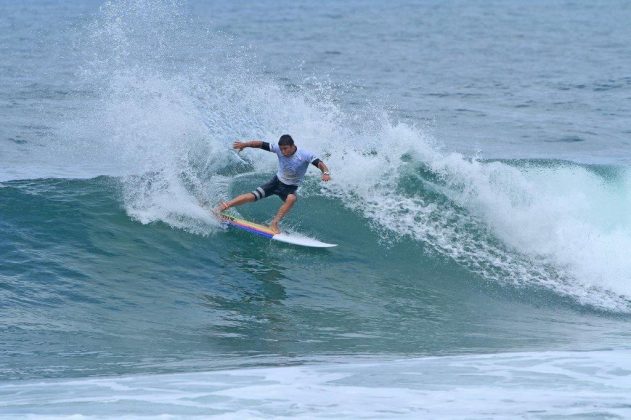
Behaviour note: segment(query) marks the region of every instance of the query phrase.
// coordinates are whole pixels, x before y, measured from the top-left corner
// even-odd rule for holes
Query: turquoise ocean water
[[[30,0],[23,2],[0,1],[0,390],[1,418],[158,416],[414,418],[623,418],[631,416],[631,52],[631,6],[628,2],[520,1],[386,1],[260,2],[136,0],[103,2]],[[323,185],[312,167],[283,228],[340,245],[327,251],[297,248],[220,226],[207,211],[215,203],[266,182],[276,170],[275,156],[259,150],[231,151],[233,139],[276,140],[283,133],[291,133],[299,145],[314,151],[331,167],[333,181]],[[242,217],[268,222],[281,201],[272,198],[237,209]]]

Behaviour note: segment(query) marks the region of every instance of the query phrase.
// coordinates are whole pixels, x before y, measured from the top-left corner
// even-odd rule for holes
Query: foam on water
[[[104,160],[122,176],[123,202],[128,215],[142,223],[158,221],[199,234],[215,233],[220,227],[206,212],[209,206],[232,195],[231,181],[236,175],[250,173],[260,178],[274,172],[275,156],[250,149],[238,155],[229,148],[234,139],[253,138],[274,141],[282,134],[291,132],[300,146],[313,150],[332,168],[333,180],[327,185],[318,183],[313,170],[301,194],[333,197],[366,219],[367,224],[381,231],[386,241],[408,236],[424,244],[427,250],[449,258],[488,281],[520,287],[546,288],[583,304],[614,311],[631,311],[629,281],[631,264],[624,254],[631,244],[629,172],[620,168],[609,177],[589,168],[571,164],[528,165],[478,161],[442,149],[423,128],[393,121],[383,112],[366,105],[350,112],[339,109],[332,89],[313,87],[314,79],[307,80],[310,87],[286,86],[265,76],[252,53],[236,46],[228,37],[207,30],[184,13],[180,2],[138,0],[129,2],[113,1],[105,4],[96,20],[85,29],[88,41],[82,45],[86,59],[81,71],[82,83],[95,93],[95,100],[63,126],[67,152],[85,165],[98,167]],[[209,54],[200,56],[197,52],[203,49]]]
[[[264,418],[286,416],[297,418],[331,417],[338,418],[545,418],[560,416],[628,417],[631,413],[628,396],[631,391],[631,350],[577,352],[541,352],[423,358],[385,361],[375,360],[295,366],[162,375],[125,376],[120,377],[10,382],[0,383],[0,413],[6,418],[27,416],[64,417],[73,415],[91,418],[95,417],[138,416],[192,417],[213,415],[222,418]]]
[[[414,238],[440,253],[448,256],[489,280],[521,287],[545,287],[563,295],[569,296],[581,303],[612,310],[628,311],[631,292],[628,283],[631,265],[625,251],[631,244],[631,224],[629,218],[631,188],[628,170],[609,168],[603,173],[573,164],[556,163],[523,165],[481,161],[466,158],[458,154],[441,152],[415,128],[384,123],[383,132],[378,135],[382,142],[331,157],[331,166],[336,168],[337,177],[328,192],[339,197],[344,203],[362,213],[387,231]],[[405,191],[406,183],[416,186],[417,191]]]
[[[1,143],[0,181],[25,179],[0,185],[4,195],[4,289],[4,378],[37,378],[0,382],[0,417],[100,417],[141,416],[188,417],[390,417],[630,417],[629,349],[576,352],[539,352],[386,360],[393,355],[526,348],[582,348],[596,336],[615,346],[624,341],[626,316],[593,313],[572,303],[609,311],[631,313],[629,249],[631,245],[631,185],[628,168],[583,165],[558,161],[487,161],[448,151],[425,128],[396,120],[381,107],[340,101],[337,88],[322,82],[325,76],[303,77],[264,68],[251,50],[194,20],[179,0],[117,0],[104,3],[93,22],[78,31],[75,62],[66,49],[50,45],[46,33],[21,25],[45,45],[49,58],[27,65],[17,57],[12,67],[25,74],[54,60],[60,72],[11,95],[2,108],[12,113],[9,141]],[[250,235],[222,235],[208,207],[265,179],[275,171],[276,156],[254,149],[237,154],[229,147],[236,138],[272,140],[291,132],[300,146],[313,150],[330,166],[334,180],[324,185],[312,168],[300,194],[315,204],[312,209],[298,206],[285,223],[302,231],[309,216],[326,216],[309,227],[336,228],[334,240],[343,245],[326,254],[249,242]],[[423,106],[431,119],[432,107],[451,106],[476,94],[489,103],[504,92],[502,107],[481,108],[485,112],[504,111],[510,116],[483,118],[487,124],[451,124],[453,131],[504,123],[515,118],[514,101],[541,105],[527,108],[534,118],[519,122],[539,127],[534,132],[579,143],[618,132],[602,130],[616,116],[625,116],[624,102],[601,97],[592,105],[591,88],[575,87],[584,103],[562,95],[570,106],[550,118],[542,111],[552,96],[527,65],[512,79],[514,59],[499,61],[510,64],[498,80],[485,80],[475,91],[455,84],[447,90],[454,101]],[[479,130],[472,138],[494,137],[498,145],[528,141]],[[27,181],[37,177],[88,178],[100,175],[114,176],[90,181],[53,180]],[[572,126],[584,115],[598,115],[604,124]],[[515,97],[511,82],[524,76],[522,90],[537,94]],[[198,372],[191,371],[253,365],[276,367]],[[403,67],[412,72],[426,59],[419,56]],[[540,149],[535,141],[529,156],[544,156],[551,149]],[[444,77],[444,86],[462,78],[459,70]],[[626,96],[629,80],[621,79],[617,96]],[[41,7],[42,25],[57,22]],[[32,45],[19,43],[20,54],[33,55]],[[572,141],[572,130],[594,132]],[[547,134],[559,113],[567,119]],[[482,79],[492,67],[474,65]],[[452,42],[465,50],[487,46]],[[177,372],[181,374],[139,375],[135,372]],[[561,75],[552,84],[577,82]],[[589,103],[588,112],[575,114],[576,108]],[[274,207],[269,200],[253,210]],[[435,22],[448,33],[455,27]],[[394,45],[388,35],[379,45]],[[346,61],[345,49],[335,55]],[[456,53],[466,63],[471,56]]]

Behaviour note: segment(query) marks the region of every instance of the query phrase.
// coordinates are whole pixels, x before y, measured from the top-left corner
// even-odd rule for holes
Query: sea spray
[[[274,171],[274,157],[255,150],[237,155],[230,147],[232,140],[256,138],[274,142],[281,134],[292,133],[300,146],[315,151],[332,168],[333,180],[327,185],[308,181],[302,194],[334,197],[366,219],[366,227],[375,227],[389,237],[409,237],[424,244],[427,250],[449,258],[487,281],[517,287],[545,288],[585,304],[609,310],[628,311],[630,292],[625,285],[630,271],[622,250],[629,241],[628,222],[604,227],[596,220],[619,199],[628,204],[628,183],[606,179],[575,163],[529,168],[507,162],[485,162],[442,150],[425,130],[393,120],[384,112],[372,110],[342,111],[329,96],[303,88],[288,89],[256,71],[255,59],[217,33],[181,30],[188,19],[177,2],[109,2],[91,29],[98,56],[86,65],[87,78],[98,76],[99,105],[90,111],[100,134],[98,144],[106,155],[116,155],[123,167],[132,168],[135,174],[122,179],[124,205],[128,214],[143,223],[158,221],[202,235],[218,229],[207,211],[214,203],[231,195],[230,178],[246,172],[261,180]],[[208,57],[192,57],[186,46],[191,41],[207,45]],[[615,214],[626,215],[624,205]]]

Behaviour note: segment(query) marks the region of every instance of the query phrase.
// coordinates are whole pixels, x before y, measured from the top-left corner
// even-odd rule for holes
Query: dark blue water
[[[626,360],[631,302],[631,219],[629,39],[631,8],[625,1],[594,5],[569,2],[322,2],[138,2],[0,2],[0,321],[0,413],[111,416],[117,413],[195,415],[211,412],[230,416],[331,415],[344,418],[360,411],[368,416],[526,416],[544,386],[560,403],[542,403],[541,415],[626,415],[629,407],[619,400],[630,388]],[[256,149],[237,154],[229,148],[235,139],[275,140],[290,132],[300,146],[315,151],[331,168],[333,180],[324,185],[312,168],[282,229],[340,244],[330,251],[298,248],[221,227],[208,211],[215,203],[264,183],[275,171],[275,156]],[[478,405],[470,412],[422,411],[414,402],[435,380],[452,390],[463,386],[462,402],[482,393],[496,411]],[[281,202],[272,198],[239,208],[241,216],[261,222],[269,221]],[[337,400],[339,385],[366,386],[355,400]],[[197,393],[184,391],[200,381],[222,384],[219,390],[201,384],[198,409],[188,406]],[[59,391],[78,393],[88,403],[65,404]],[[117,391],[125,382],[139,403],[128,405]],[[547,387],[560,369],[565,375],[558,388]],[[345,375],[332,377],[333,362],[345,367]],[[427,379],[405,382],[406,369]],[[297,383],[309,384],[304,393],[288,393]],[[366,402],[394,397],[387,408]],[[592,410],[606,395],[609,388],[612,403]],[[444,408],[441,395],[423,394]],[[597,382],[582,376],[600,369]],[[585,398],[572,406],[577,388]],[[252,395],[252,411],[241,396]],[[530,390],[513,394],[510,387]]]

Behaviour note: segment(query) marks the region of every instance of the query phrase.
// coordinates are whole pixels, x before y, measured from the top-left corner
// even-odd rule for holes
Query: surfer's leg
[[[281,233],[278,225],[282,219],[289,211],[293,206],[297,199],[296,195],[292,193],[287,196],[283,205],[279,209],[276,215],[273,219],[270,225],[270,229],[276,233]]]
[[[248,202],[256,201],[270,195],[276,187],[278,183],[278,179],[275,175],[270,181],[265,184],[258,187],[251,192],[240,195],[227,202],[223,202],[214,209],[214,213],[218,214],[232,207],[238,206]]]
[[[232,207],[241,205],[245,203],[257,200],[253,193],[246,193],[238,196],[227,202],[223,202],[218,205],[214,210],[215,213],[218,214]]]

